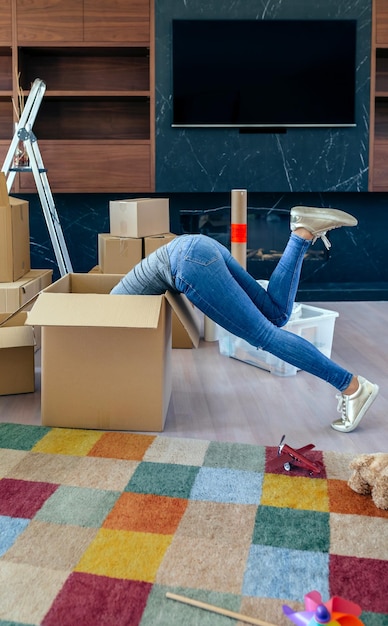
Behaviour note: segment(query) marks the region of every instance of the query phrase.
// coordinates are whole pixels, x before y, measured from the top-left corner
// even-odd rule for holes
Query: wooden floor
[[[288,444],[297,447],[312,442],[319,449],[345,452],[351,454],[388,451],[388,392],[386,384],[388,376],[388,302],[331,302],[312,305],[340,312],[335,327],[332,354],[333,359],[356,374],[360,374],[380,385],[380,394],[356,431],[347,434],[339,433],[330,428],[330,422],[338,417],[337,411],[336,389],[304,372],[288,377],[280,377],[242,362],[220,355],[217,342],[206,342],[202,340],[199,348],[191,350],[173,350],[173,390],[164,432],[165,436],[214,440],[276,446],[284,433]],[[36,368],[36,391],[32,394],[0,397],[0,422],[11,422],[29,424],[40,424],[40,361],[38,352]]]

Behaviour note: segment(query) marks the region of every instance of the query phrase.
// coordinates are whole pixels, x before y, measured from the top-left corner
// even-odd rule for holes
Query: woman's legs
[[[276,311],[276,320],[281,316],[283,324],[288,320],[287,313],[292,307],[297,288],[303,257],[309,242],[293,234],[287,247],[286,258],[271,278],[271,291],[267,294],[245,270],[215,241],[203,236],[185,238],[182,242],[182,246],[176,246],[171,257],[171,267],[177,289],[184,293],[193,304],[206,315],[231,333],[244,339],[254,346],[259,347],[295,366],[327,381],[340,391],[344,391],[349,385],[353,375],[334,363],[326,357],[312,344],[301,337],[275,326],[260,309],[259,305],[271,315]]]
[[[351,432],[356,428],[378,394],[379,387],[363,378],[355,376],[326,357],[312,344],[302,337],[275,326],[258,307],[259,303],[268,316],[272,315],[274,306],[278,313],[281,307],[281,314],[277,321],[286,319],[295,297],[304,251],[312,234],[308,223],[303,233],[304,226],[294,227],[299,237],[291,237],[285,252],[284,264],[279,263],[271,279],[271,287],[268,295],[231,257],[218,243],[203,236],[182,238],[182,245],[176,246],[171,256],[171,267],[177,289],[184,293],[202,312],[233,334],[244,339],[256,347],[260,347],[287,362],[328,382],[341,392],[338,396],[338,410],[342,416],[331,424],[334,429],[341,432]]]
[[[282,256],[271,276],[266,290],[242,267],[225,247],[212,239],[210,243],[218,248],[231,275],[265,317],[279,328],[287,323],[292,312],[298,288],[303,259],[311,243],[312,242],[292,233]]]

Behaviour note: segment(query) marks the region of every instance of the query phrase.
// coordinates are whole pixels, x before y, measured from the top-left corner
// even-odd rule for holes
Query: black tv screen
[[[172,20],[172,63],[173,127],[342,127],[355,126],[356,20]]]

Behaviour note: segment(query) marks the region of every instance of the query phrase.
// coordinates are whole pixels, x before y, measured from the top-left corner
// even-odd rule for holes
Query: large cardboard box
[[[142,198],[140,199],[117,200],[109,202],[110,230],[110,234],[121,237],[143,238],[143,237],[165,233],[169,232],[170,228],[169,209],[169,198]]]
[[[175,310],[191,334],[193,342],[198,346],[199,334],[190,304],[180,295],[167,294],[160,296],[109,296],[111,290],[121,276],[95,273],[84,274],[68,274],[42,291],[28,316],[27,324],[41,326],[42,336],[41,361],[41,406],[42,424],[51,426],[116,430],[163,431],[171,394],[171,308]]]
[[[119,237],[106,233],[98,233],[98,262],[103,273],[110,274],[125,274],[131,270],[142,258],[142,240],[138,238]]]
[[[34,349],[35,340],[33,327],[25,326],[27,312],[18,312],[14,315],[0,314],[0,395],[17,394],[33,392],[35,388]]]
[[[52,283],[52,270],[45,270],[38,269],[36,270],[31,270],[24,275],[22,279],[12,282],[0,283],[0,312],[12,313],[23,307],[32,299],[39,294],[39,292]]]
[[[1,173],[0,188],[0,282],[11,282],[19,279],[31,269],[30,258],[29,204],[27,201],[7,196],[5,184],[4,173]]]

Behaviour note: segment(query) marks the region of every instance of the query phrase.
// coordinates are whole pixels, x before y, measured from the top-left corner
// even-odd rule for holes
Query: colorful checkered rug
[[[169,591],[280,625],[292,624],[282,613],[283,602],[299,611],[306,593],[317,589],[325,601],[335,594],[356,602],[364,609],[360,619],[368,626],[388,625],[388,513],[376,508],[369,497],[356,494],[347,486],[350,456],[313,450],[309,458],[322,462],[325,470],[316,478],[297,468],[288,473],[281,467],[274,473],[265,470],[276,453],[276,448],[137,434],[51,428],[0,423],[0,625],[89,626],[227,626],[237,621],[165,598]]]

